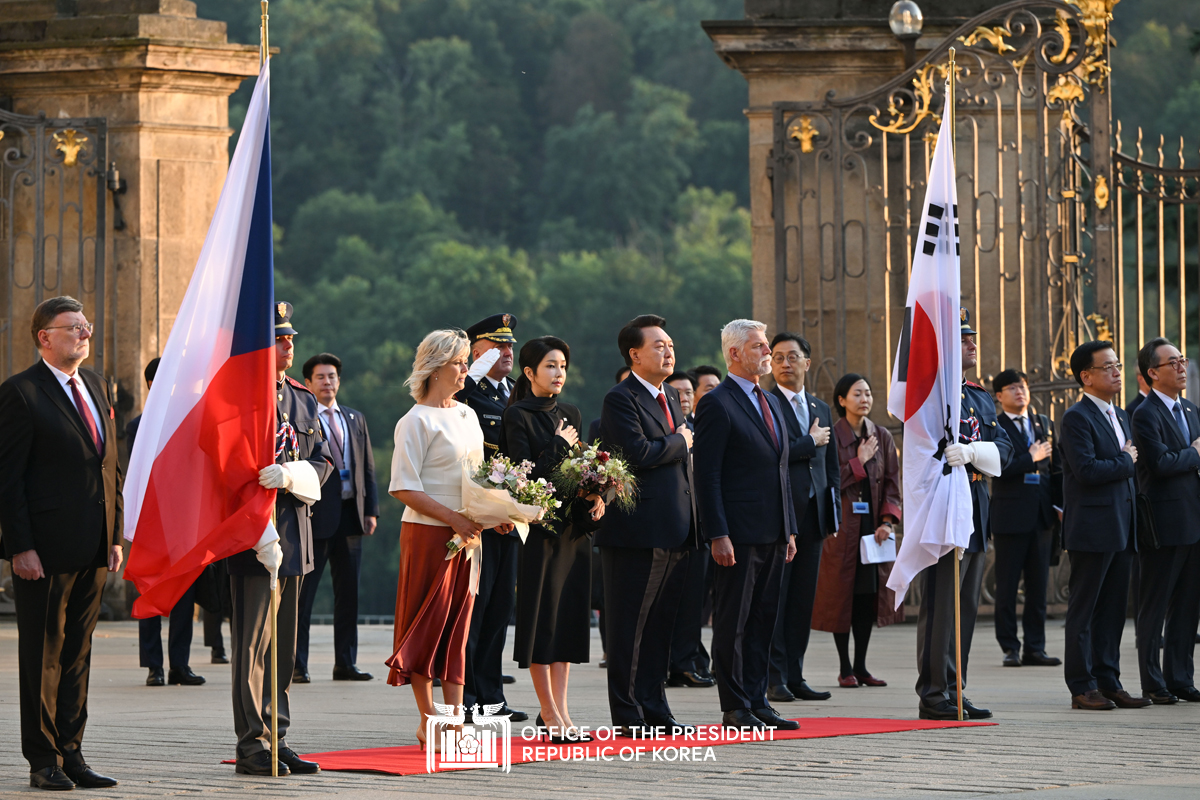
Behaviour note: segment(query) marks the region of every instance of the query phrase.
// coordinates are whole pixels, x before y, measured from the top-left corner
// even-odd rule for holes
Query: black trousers
[[[189,667],[190,651],[193,635],[194,587],[189,587],[170,612],[168,628],[168,650],[169,664],[172,669]],[[161,639],[162,617],[156,616],[139,620],[139,650],[141,667],[161,669],[163,665],[163,653]]]
[[[712,562],[708,545],[704,544],[701,548],[689,556],[683,591],[672,634],[670,664],[669,669],[671,673],[708,671],[710,658],[702,642],[701,633],[704,619],[703,615],[705,596],[707,589],[706,574]]]
[[[1024,636],[1024,653],[1045,651],[1045,627],[1049,562],[1053,530],[1047,529],[1020,534],[994,535],[996,591],[995,596],[995,634],[1002,651],[1019,650],[1022,646],[1017,634],[1016,604],[1019,582],[1024,573],[1025,598],[1022,625]]]
[[[923,581],[917,633],[918,679],[915,688],[921,702],[933,707],[943,700],[957,702],[957,677],[955,661],[955,633],[954,592],[958,591],[961,616],[961,645],[962,687],[966,688],[969,656],[976,621],[985,561],[985,552],[965,552],[959,566],[960,586],[954,585],[954,561],[957,557],[956,551],[952,550],[921,572],[917,579]]]
[[[694,553],[693,549],[627,548],[600,547],[605,591],[605,617],[608,662],[607,677],[611,719],[614,726],[632,724],[641,719],[654,725],[673,716],[666,698],[665,683],[668,676],[672,634],[690,558]]]
[[[816,498],[807,504],[807,510],[796,540],[797,552],[792,562],[784,564],[778,616],[772,638],[768,685],[798,684],[803,681],[804,659],[809,640],[823,540],[819,535],[819,521]]]
[[[222,614],[204,609],[203,616],[204,646],[212,648],[212,656],[222,656],[226,655],[221,627],[223,619]]]
[[[1120,682],[1119,649],[1125,621],[1131,566],[1134,556],[1131,548],[1120,552],[1070,552],[1069,596],[1065,627],[1064,676],[1072,697],[1090,690],[1118,691],[1123,688]]]
[[[517,533],[501,534],[486,529],[483,533],[483,560],[467,644],[465,669],[464,706],[470,708],[477,703],[482,704],[507,703],[503,690],[503,654],[507,630],[515,608],[517,576],[521,542]]]
[[[714,563],[713,657],[720,701],[722,711],[768,708],[766,696],[770,650],[779,609],[779,599],[787,548],[785,543],[752,545],[734,543],[735,565],[727,567]]]
[[[107,567],[93,567],[77,572],[50,575],[36,580],[26,580],[14,575],[12,580],[18,631],[18,659],[22,753],[33,771],[78,761],[86,720],[92,636],[99,615],[104,584],[108,574]]]
[[[1183,546],[1165,546],[1156,550],[1144,547],[1138,555],[1142,578],[1137,616],[1136,637],[1141,684],[1143,693],[1194,687],[1194,662],[1195,636],[1200,619],[1200,543]],[[1159,662],[1160,643],[1162,647],[1162,666]]]
[[[313,540],[314,550],[314,570],[304,577],[301,585],[296,657],[296,669],[308,672],[311,615],[317,592],[326,564],[330,564],[334,603],[334,661],[336,667],[353,667],[357,661],[357,621],[363,538],[355,499],[343,500],[341,521],[337,532],[330,538]]]

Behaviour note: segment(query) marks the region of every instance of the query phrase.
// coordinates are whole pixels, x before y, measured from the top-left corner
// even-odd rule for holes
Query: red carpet
[[[602,764],[606,761],[703,761],[709,747],[725,744],[748,743],[737,739],[737,729],[730,729],[733,740],[720,739],[720,725],[699,726],[697,734],[691,737],[664,737],[652,740],[637,740],[621,737],[609,740],[610,729],[604,728],[600,733],[606,740],[580,744],[556,746],[523,739],[519,731],[528,723],[516,723],[516,734],[510,739],[513,764],[552,760],[593,761]],[[989,722],[932,721],[859,718],[807,718],[798,720],[802,727],[795,731],[775,731],[774,740],[802,739],[995,725]],[[427,773],[426,754],[415,745],[306,754],[303,758],[318,762],[323,770],[340,771],[367,771],[398,775]],[[714,755],[709,754],[708,761],[714,761]]]

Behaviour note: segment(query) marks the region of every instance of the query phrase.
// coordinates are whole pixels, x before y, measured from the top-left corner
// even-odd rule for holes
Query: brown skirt
[[[414,674],[440,679],[445,683],[462,685],[465,681],[466,648],[474,599],[469,590],[471,570],[470,562],[463,552],[446,561],[446,544],[454,535],[451,527],[402,522],[400,538],[400,559],[394,629],[394,655],[384,663],[391,668],[388,680],[389,685],[406,685]]]

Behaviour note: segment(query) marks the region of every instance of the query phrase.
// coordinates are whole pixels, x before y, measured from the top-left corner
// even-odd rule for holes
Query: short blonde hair
[[[466,354],[469,350],[469,342],[465,333],[458,329],[443,329],[431,332],[422,341],[418,347],[414,360],[412,372],[406,382],[412,396],[418,402],[422,402],[427,393],[430,376],[460,354]]]
[[[726,324],[721,330],[721,342],[723,355],[727,369],[731,366],[730,349],[743,347],[748,340],[751,332],[756,331],[765,331],[767,326],[763,323],[754,320],[744,319],[737,319]]]

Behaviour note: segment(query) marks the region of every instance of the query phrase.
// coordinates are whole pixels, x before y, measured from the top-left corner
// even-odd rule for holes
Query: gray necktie
[[[1187,424],[1183,414],[1181,403],[1177,400],[1174,404],[1173,410],[1175,419],[1183,436],[1185,442],[1190,442],[1190,436]]]
[[[803,434],[808,432],[810,425],[808,410],[803,400],[803,395],[798,393],[792,396],[792,402]]]

